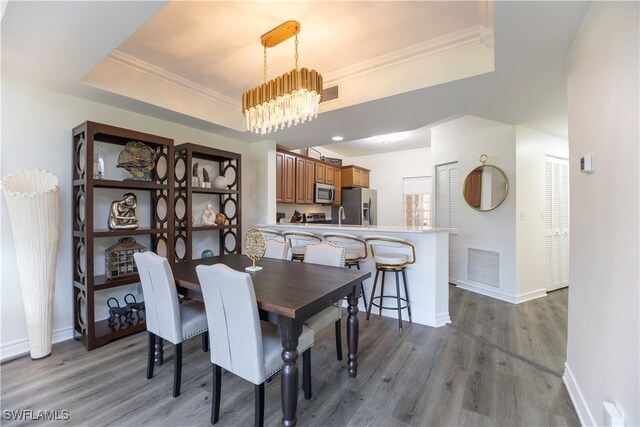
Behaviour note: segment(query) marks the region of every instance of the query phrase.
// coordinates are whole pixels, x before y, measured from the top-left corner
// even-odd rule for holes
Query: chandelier
[[[242,96],[242,109],[246,119],[246,126],[251,132],[263,134],[311,120],[317,116],[323,86],[321,73],[305,68],[298,68],[298,34],[300,30],[300,23],[291,20],[284,23],[265,34],[261,36],[261,43],[264,47],[264,83],[244,92]],[[267,82],[267,48],[273,47],[295,35],[295,68],[288,72]]]

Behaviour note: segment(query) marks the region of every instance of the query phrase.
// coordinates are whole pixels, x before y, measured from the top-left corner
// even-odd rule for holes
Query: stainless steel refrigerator
[[[342,188],[342,205],[345,215],[342,224],[351,225],[360,225],[365,226],[378,225],[377,220],[377,191],[372,189],[360,188]],[[332,224],[338,224],[339,207],[332,207]]]

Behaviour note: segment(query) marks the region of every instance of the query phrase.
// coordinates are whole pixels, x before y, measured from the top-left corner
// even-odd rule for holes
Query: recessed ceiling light
[[[335,136],[331,138],[333,139],[332,140],[337,142],[342,141],[345,139],[341,136]]]

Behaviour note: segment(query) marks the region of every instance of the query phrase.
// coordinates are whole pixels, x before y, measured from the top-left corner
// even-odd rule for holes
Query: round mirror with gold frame
[[[498,207],[506,198],[508,191],[508,181],[505,173],[499,168],[493,165],[486,164],[487,156],[483,154],[480,158],[482,165],[475,168],[465,178],[462,189],[465,202],[472,208],[479,211],[489,211]]]

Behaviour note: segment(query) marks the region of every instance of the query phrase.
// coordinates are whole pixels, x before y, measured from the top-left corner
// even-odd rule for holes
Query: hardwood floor
[[[516,306],[453,288],[451,292],[452,325],[436,329],[418,325],[405,325],[403,338],[398,336],[396,319],[372,317],[367,329],[361,321],[358,377],[350,380],[346,371],[346,357],[341,363],[335,360],[333,327],[318,335],[312,353],[314,397],[306,402],[299,390],[298,425],[324,426],[431,426],[442,425],[463,426],[580,425],[560,376],[566,347],[566,299],[566,291],[554,292],[545,298]],[[165,345],[165,365],[156,368],[154,379],[145,380],[146,334],[140,333],[117,341],[88,353],[79,342],[69,341],[54,345],[53,355],[37,362],[24,357],[3,363],[0,402],[3,410],[69,410],[69,420],[48,423],[54,425],[149,425],[158,426],[209,425],[211,370],[208,353],[202,353],[198,338],[184,343],[182,388],[180,398],[172,398],[172,349]],[[220,427],[253,424],[253,385],[231,374],[223,373]],[[280,377],[265,386],[265,425],[278,425],[280,421]],[[34,422],[7,421],[3,416],[2,425],[26,425]]]

